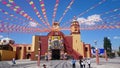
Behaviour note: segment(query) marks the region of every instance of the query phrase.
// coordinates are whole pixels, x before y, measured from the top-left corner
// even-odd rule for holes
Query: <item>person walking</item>
[[[83,59],[83,68],[85,68],[85,63],[86,65],[85,59]]]
[[[13,67],[16,63],[15,58],[13,58],[12,61],[12,65]]]
[[[80,68],[83,68],[83,61],[81,59],[79,60]]]
[[[43,64],[43,68],[46,68],[46,66],[47,65]]]
[[[76,61],[73,57],[72,62],[72,67],[75,68],[77,67],[75,65]]]
[[[89,58],[87,61],[87,63],[89,68],[91,67],[91,63]]]
[[[45,53],[45,60],[48,61],[48,55],[49,54]]]

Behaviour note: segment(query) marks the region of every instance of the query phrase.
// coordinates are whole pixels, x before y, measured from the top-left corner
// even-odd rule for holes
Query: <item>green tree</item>
[[[119,47],[119,51],[117,52],[119,57],[120,57],[120,45]]]
[[[94,45],[93,47],[92,45],[91,49],[95,49]]]
[[[106,51],[108,56],[111,57],[112,55],[112,51],[111,44],[112,46],[110,39],[107,38],[109,37],[104,37],[104,45],[103,46]]]
[[[120,45],[119,47],[119,53],[120,51]]]

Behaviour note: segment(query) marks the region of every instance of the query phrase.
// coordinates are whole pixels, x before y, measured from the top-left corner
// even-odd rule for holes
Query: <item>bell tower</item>
[[[79,53],[79,54],[84,55],[84,44],[81,40],[80,27],[79,22],[74,18],[72,22],[70,27],[71,31],[71,35],[73,39],[72,41],[72,45],[73,49]]]
[[[71,35],[72,35],[74,40],[76,40],[72,42],[74,42],[77,43],[75,41],[78,41],[80,42],[81,40],[80,27],[79,23],[76,19],[75,17],[72,22],[70,27],[71,31]]]
[[[79,22],[75,19],[74,19],[71,24],[70,29],[71,27],[71,34],[80,34],[80,27]]]

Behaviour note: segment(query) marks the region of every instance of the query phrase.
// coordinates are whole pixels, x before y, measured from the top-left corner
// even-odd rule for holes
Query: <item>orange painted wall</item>
[[[90,58],[91,56],[91,49],[90,44],[85,44],[85,46],[87,49],[86,54],[86,58]]]
[[[48,36],[42,36],[40,37],[41,45],[41,55],[45,55],[45,54],[48,50]]]

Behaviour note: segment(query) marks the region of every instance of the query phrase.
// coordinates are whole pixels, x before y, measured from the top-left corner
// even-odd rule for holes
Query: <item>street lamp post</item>
[[[40,49],[41,51],[41,41],[37,42],[39,43],[38,54],[38,61],[37,65],[40,66],[40,61],[41,53]]]

